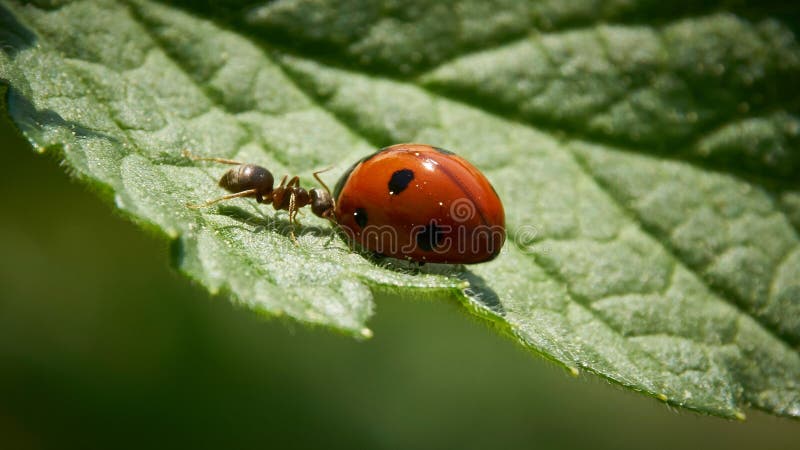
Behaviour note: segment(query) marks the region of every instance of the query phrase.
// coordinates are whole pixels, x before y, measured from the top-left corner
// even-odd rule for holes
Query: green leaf
[[[409,298],[456,299],[526,347],[576,372],[583,369],[676,406],[726,417],[743,418],[742,408],[749,405],[778,415],[800,417],[800,137],[800,93],[792,86],[800,73],[800,48],[795,39],[800,8],[736,6],[723,13],[720,5],[642,1],[587,2],[279,1],[256,6],[237,1],[223,6],[107,0],[22,5],[10,1],[0,11],[0,78],[7,87],[7,111],[38,151],[59,150],[72,173],[100,188],[130,217],[173,238],[178,267],[212,291],[222,290],[251,309],[367,336],[373,296],[393,292]],[[276,173],[298,174],[310,186],[312,171],[335,163],[326,176],[331,183],[355,160],[381,146],[408,141],[428,142],[457,151],[485,171],[505,202],[510,239],[498,260],[470,267],[450,266],[411,270],[395,263],[376,263],[348,249],[324,222],[305,214],[297,245],[290,242],[287,218],[242,199],[197,212],[184,205],[221,195],[215,181],[227,168],[182,159],[181,150],[260,163]]]

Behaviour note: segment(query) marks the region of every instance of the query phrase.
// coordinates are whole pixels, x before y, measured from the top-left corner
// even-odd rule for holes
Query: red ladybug
[[[232,193],[197,205],[187,205],[192,208],[206,207],[221,201],[243,197],[255,198],[258,203],[270,204],[277,210],[288,210],[290,224],[295,224],[298,209],[310,204],[313,213],[336,223],[352,246],[385,256],[422,262],[467,264],[489,261],[498,255],[505,241],[504,210],[496,192],[484,175],[467,161],[449,151],[423,144],[398,144],[383,149],[362,159],[350,168],[338,182],[333,197],[316,172],[314,176],[324,189],[315,188],[307,191],[299,185],[299,178],[284,176],[278,187],[273,187],[274,178],[269,170],[259,166],[221,158],[197,157],[185,150],[184,155],[194,160],[210,161],[237,166],[224,174],[218,185]],[[293,230],[289,235],[295,240]]]
[[[357,162],[339,181],[334,191],[336,222],[352,245],[386,256],[423,262],[468,264],[491,260],[499,254],[505,240],[504,208],[496,192],[484,175],[466,160],[449,151],[423,144],[398,144],[383,149]]]

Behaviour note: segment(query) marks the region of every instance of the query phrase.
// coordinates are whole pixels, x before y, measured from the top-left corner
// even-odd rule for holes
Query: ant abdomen
[[[219,182],[219,186],[233,193],[241,192],[251,190],[255,191],[254,195],[260,204],[264,197],[269,197],[273,190],[274,178],[270,171],[263,167],[251,164],[242,164],[227,171],[222,177]]]

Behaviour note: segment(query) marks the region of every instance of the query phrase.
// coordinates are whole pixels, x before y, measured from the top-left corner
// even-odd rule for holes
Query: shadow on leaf
[[[7,97],[8,112],[23,131],[27,129],[36,130],[40,130],[50,126],[58,128],[64,128],[70,130],[77,138],[93,138],[102,139],[121,146],[120,141],[116,138],[107,134],[88,128],[78,123],[66,120],[58,113],[49,109],[38,109],[33,105],[29,99],[19,93],[13,87],[8,87],[7,93]]]
[[[10,57],[15,57],[20,51],[35,45],[37,39],[34,33],[18,21],[9,10],[0,4],[0,49]]]

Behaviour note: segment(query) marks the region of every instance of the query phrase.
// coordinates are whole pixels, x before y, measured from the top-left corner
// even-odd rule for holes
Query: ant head
[[[334,202],[329,191],[318,188],[314,188],[309,191],[311,202],[311,208],[313,213],[318,216],[324,218],[332,219],[334,210]]]

